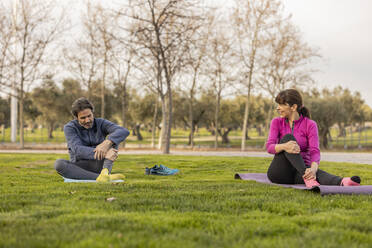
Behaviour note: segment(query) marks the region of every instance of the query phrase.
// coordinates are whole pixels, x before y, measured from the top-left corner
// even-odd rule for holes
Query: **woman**
[[[266,146],[268,152],[275,155],[267,173],[268,178],[274,183],[283,184],[305,184],[309,189],[315,186],[324,185],[360,186],[360,179],[357,175],[350,178],[342,178],[318,169],[320,158],[318,131],[316,122],[310,119],[310,114],[308,109],[303,106],[302,98],[299,92],[294,89],[288,89],[279,93],[275,99],[280,117],[274,118],[271,123],[270,130]]]

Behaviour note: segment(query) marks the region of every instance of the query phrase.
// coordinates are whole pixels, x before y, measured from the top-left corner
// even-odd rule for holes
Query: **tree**
[[[96,58],[98,59],[98,64],[101,70],[101,76],[100,80],[101,86],[101,90],[100,94],[101,100],[100,107],[101,105],[101,117],[105,119],[105,91],[108,68],[110,65],[109,61],[110,61],[112,54],[111,55],[112,50],[117,44],[112,34],[115,33],[116,27],[116,20],[117,20],[115,15],[111,15],[109,11],[98,4],[94,6],[91,5],[89,1],[87,1],[87,11],[84,22],[84,25],[88,32],[90,37],[93,41],[93,45],[92,47],[95,51]]]
[[[256,0],[252,1],[240,0],[235,0],[236,4],[232,17],[239,48],[239,52],[238,53],[240,58],[242,70],[241,74],[242,76],[242,83],[246,91],[244,117],[242,131],[241,150],[245,151],[245,147],[247,135],[247,130],[250,111],[250,104],[251,92],[253,85],[253,80],[254,76],[258,70],[257,62],[260,58],[260,50],[264,49],[267,43],[267,33],[273,26],[280,7],[280,3],[273,0]]]
[[[8,9],[2,4],[0,4],[0,91],[8,93],[11,86],[8,82],[10,79],[9,70],[10,62],[7,58],[10,51],[9,49],[12,44],[13,40],[12,40],[15,30],[13,29],[12,20],[7,12]]]
[[[294,26],[289,18],[283,18],[279,15],[278,15],[275,26],[271,29],[267,47],[265,50],[264,57],[260,66],[261,70],[258,78],[257,83],[264,91],[268,93],[272,100],[274,106],[274,100],[278,93],[283,90],[289,88],[300,88],[314,82],[311,76],[313,70],[308,65],[312,59],[319,56],[314,49],[302,40],[299,30]],[[273,114],[272,109],[268,114],[267,124],[266,125],[267,129]]]
[[[59,112],[61,120],[65,123],[72,118],[75,118],[72,116],[71,109],[72,103],[77,99],[84,96],[87,97],[90,93],[85,91],[81,88],[81,84],[78,81],[71,78],[64,78],[62,82],[62,86],[61,95],[62,95],[61,102]]]
[[[40,87],[35,88],[32,93],[32,101],[33,103],[41,114],[41,118],[45,123],[48,129],[48,138],[51,139],[53,138],[53,132],[57,123],[61,122],[61,108],[65,102],[62,99],[62,95],[63,97],[61,90],[57,86],[51,76],[47,75],[43,81]]]
[[[0,97],[0,126],[4,125],[6,127],[10,125],[10,108],[10,104],[8,99],[4,99]]]
[[[209,66],[208,71],[208,75],[211,81],[211,88],[214,94],[215,98],[214,127],[215,138],[214,147],[217,149],[218,145],[219,115],[221,100],[226,90],[231,86],[234,79],[232,73],[232,66],[234,55],[231,48],[232,44],[230,38],[226,36],[226,32],[222,29],[215,27],[215,31],[212,35],[208,53],[209,55],[208,60]]]
[[[115,91],[114,91],[116,95],[120,100],[121,114],[121,118],[122,124],[125,128],[127,125],[127,117],[129,97],[128,93],[130,88],[132,65],[132,61],[134,52],[128,49],[120,43],[113,49],[113,54],[112,58],[109,63],[112,70],[112,78],[114,82]],[[125,145],[125,143],[122,144]]]
[[[209,12],[204,14],[208,16],[200,21],[200,27],[194,34],[193,41],[190,45],[190,49],[186,52],[187,59],[186,66],[182,76],[180,87],[184,92],[187,97],[186,101],[188,102],[188,109],[187,111],[189,116],[188,119],[188,125],[190,129],[189,140],[189,144],[193,149],[194,145],[194,137],[195,127],[198,121],[195,120],[195,98],[201,85],[201,81],[203,80],[202,74],[206,69],[207,46],[210,38],[210,34],[212,30],[212,26],[214,22],[215,15],[215,11],[209,9]],[[200,113],[198,118],[196,119],[200,119]]]
[[[135,28],[131,33],[134,35],[133,41],[138,47],[136,55],[145,58],[150,66],[155,69],[155,76],[152,81],[157,83],[155,88],[158,93],[162,103],[162,149],[163,153],[169,153],[170,146],[172,115],[172,93],[175,75],[184,65],[184,58],[185,54],[188,50],[192,35],[197,29],[194,20],[198,18],[193,12],[196,5],[193,1],[180,0],[180,1],[167,0],[163,1],[157,0],[139,0],[130,2],[130,13],[120,13],[123,15],[131,18]]]
[[[221,136],[222,140],[222,144],[228,144],[231,142],[228,138],[230,131],[235,130],[240,126],[242,118],[241,119],[242,115],[240,113],[240,103],[239,98],[234,98],[236,99],[222,101],[220,115],[219,120],[220,118],[220,127],[218,130],[218,134]]]
[[[52,43],[57,39],[65,27],[64,24],[65,16],[63,12],[55,9],[56,4],[52,1],[46,0],[34,2],[35,1],[18,0],[13,12],[9,6],[4,6],[8,20],[13,20],[13,26],[14,31],[9,48],[6,58],[11,77],[7,82],[2,81],[2,87],[6,87],[10,89],[16,89],[17,95],[19,102],[20,134],[20,147],[24,148],[24,105],[25,93],[34,82],[40,78],[46,68],[49,64],[46,60],[47,49],[51,47]]]
[[[319,134],[320,142],[320,146],[323,148],[328,148],[328,137],[330,132],[330,128],[336,123],[338,112],[337,114],[338,103],[337,99],[329,90],[324,90],[320,92],[315,89],[314,88],[310,94],[304,94],[304,100],[305,104],[310,110],[311,118],[317,122]]]
[[[98,61],[97,55],[94,46],[94,40],[93,33],[88,31],[85,28],[81,35],[81,39],[74,42],[74,44],[68,47],[64,48],[64,63],[69,72],[73,74],[75,78],[78,78],[81,83],[86,87],[87,93],[87,98],[91,100],[92,90],[92,86],[93,82],[97,79]]]

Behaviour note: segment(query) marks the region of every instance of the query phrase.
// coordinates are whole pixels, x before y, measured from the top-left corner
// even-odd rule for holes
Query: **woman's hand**
[[[300,153],[300,148],[296,141],[290,141],[286,143],[285,144],[285,149],[284,149],[287,153],[296,154]]]
[[[303,177],[305,179],[316,179],[317,166],[312,166],[311,168],[307,168],[305,171],[305,173]]]

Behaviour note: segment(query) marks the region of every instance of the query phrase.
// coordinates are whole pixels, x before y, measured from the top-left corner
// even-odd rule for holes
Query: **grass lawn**
[[[0,154],[0,247],[312,247],[372,247],[372,196],[331,195],[323,197],[315,193],[232,179],[235,172],[265,172],[270,160],[265,158],[164,156],[157,155],[137,156],[120,156],[114,167],[114,172],[124,173],[127,177],[126,183],[117,184],[73,184],[63,183],[61,179],[53,170],[53,161],[61,156],[48,154]],[[371,165],[363,165],[323,162],[320,167],[332,173],[347,176],[356,174],[361,176],[364,184],[372,184]],[[177,168],[181,171],[179,175],[167,177],[144,176],[144,168],[161,162],[171,168]],[[113,201],[106,201],[111,197],[115,197]]]

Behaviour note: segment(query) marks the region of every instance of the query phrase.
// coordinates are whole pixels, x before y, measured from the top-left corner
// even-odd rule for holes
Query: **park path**
[[[248,151],[244,152],[238,151],[196,151],[176,150],[172,150],[170,155],[196,156],[230,156],[253,157],[272,157],[272,155],[265,152],[253,151]],[[321,152],[321,161],[338,162],[348,162],[353,163],[368,164],[372,165],[372,153],[359,153],[327,152]],[[0,150],[0,153],[38,153],[61,154],[67,154],[67,150]],[[127,155],[162,155],[161,151],[155,150],[120,150],[118,154]]]

